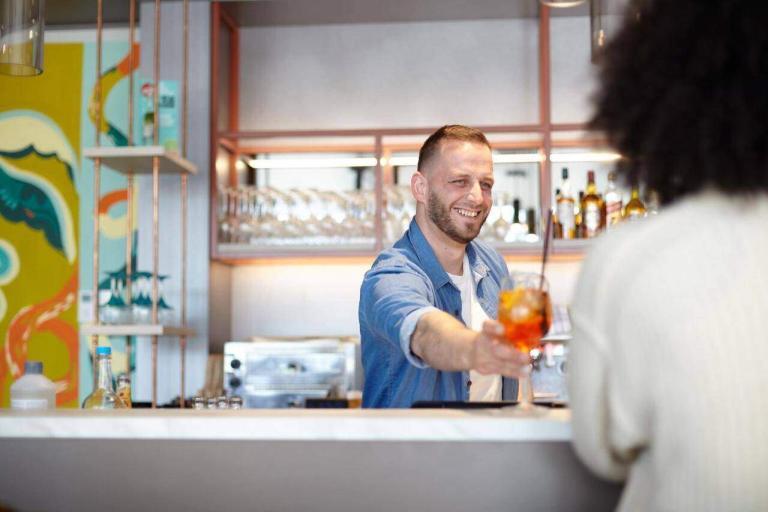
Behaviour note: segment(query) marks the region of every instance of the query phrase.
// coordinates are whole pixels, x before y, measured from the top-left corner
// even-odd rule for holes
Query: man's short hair
[[[422,172],[438,151],[442,141],[452,140],[469,142],[484,145],[491,150],[491,145],[483,133],[477,129],[461,125],[444,125],[428,137],[420,149],[417,167],[418,172]]]

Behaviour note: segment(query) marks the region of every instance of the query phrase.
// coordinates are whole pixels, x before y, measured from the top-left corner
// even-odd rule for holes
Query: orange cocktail
[[[519,287],[508,289],[503,289],[500,294],[499,300],[498,321],[503,324],[505,331],[505,340],[519,350],[528,353],[531,349],[540,347],[541,339],[549,329],[552,319],[552,308],[548,293],[535,288]]]

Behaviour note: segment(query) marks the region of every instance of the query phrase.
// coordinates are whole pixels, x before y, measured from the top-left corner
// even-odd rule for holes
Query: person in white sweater
[[[628,17],[603,58],[592,128],[603,130],[610,144],[624,156],[618,169],[625,179],[658,191],[665,206],[659,215],[621,226],[598,240],[585,258],[572,305],[573,340],[569,354],[569,381],[575,450],[583,462],[600,477],[627,482],[618,508],[623,511],[768,511],[768,32],[768,4],[745,1],[655,0],[631,4],[640,11]]]

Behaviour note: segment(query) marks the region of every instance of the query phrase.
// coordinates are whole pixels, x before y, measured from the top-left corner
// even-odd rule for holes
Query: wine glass
[[[552,307],[549,295],[548,283],[541,274],[521,272],[514,272],[503,279],[499,298],[498,319],[504,327],[504,340],[518,350],[530,354],[530,350],[540,347],[542,338],[550,328],[552,321]],[[519,380],[519,400],[518,409],[528,411],[533,410],[533,390],[531,384],[529,367],[527,372]]]

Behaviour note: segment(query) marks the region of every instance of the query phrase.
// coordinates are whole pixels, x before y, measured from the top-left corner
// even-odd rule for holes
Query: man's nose
[[[477,203],[482,202],[483,196],[482,189],[479,181],[475,181],[470,188],[468,195],[468,199]]]

